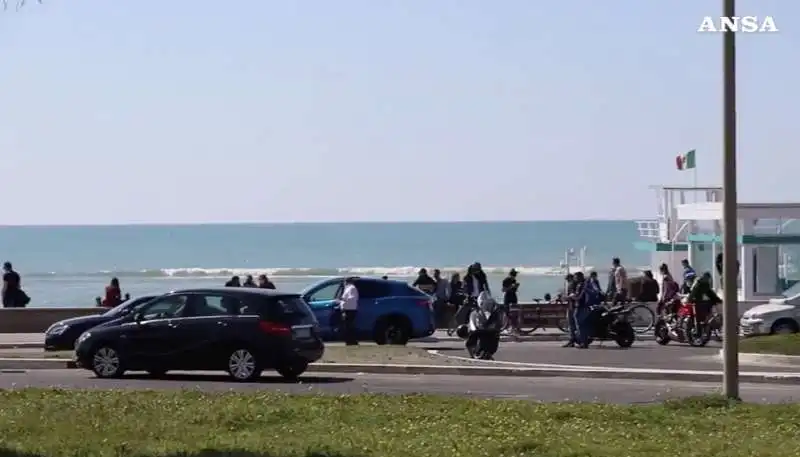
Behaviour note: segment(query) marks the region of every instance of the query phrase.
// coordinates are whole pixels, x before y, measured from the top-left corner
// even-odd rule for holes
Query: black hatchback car
[[[45,332],[45,351],[56,351],[73,350],[75,346],[75,342],[82,333],[94,327],[126,316],[136,307],[158,296],[143,296],[127,300],[119,305],[101,314],[76,317],[59,321],[51,325]]]
[[[304,373],[309,364],[319,360],[324,352],[324,345],[318,334],[318,324],[312,312],[300,295],[265,289],[228,287],[224,288],[192,289],[171,292],[139,306],[127,317],[109,322],[83,333],[76,342],[75,361],[78,366],[92,371],[100,378],[120,377],[127,371],[145,371],[154,376],[160,376],[171,370],[191,371],[198,370],[226,370],[235,381],[249,381],[258,378],[264,369],[274,369],[286,379],[295,379]]]

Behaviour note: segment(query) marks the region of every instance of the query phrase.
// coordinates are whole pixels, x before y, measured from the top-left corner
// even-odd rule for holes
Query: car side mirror
[[[138,312],[134,314],[134,321],[138,324],[142,322],[144,317],[142,313],[140,312]]]

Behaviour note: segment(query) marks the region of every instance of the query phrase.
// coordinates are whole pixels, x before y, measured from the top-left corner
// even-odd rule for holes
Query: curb
[[[609,367],[551,366],[501,367],[433,365],[396,365],[317,363],[309,366],[308,372],[325,373],[420,375],[485,376],[537,378],[537,377],[557,377],[609,379],[687,381],[696,382],[722,382],[722,373],[713,371],[663,370],[629,369]],[[0,373],[18,373],[26,370],[75,368],[74,362],[54,359],[0,359]],[[800,382],[800,373],[782,373],[740,372],[740,382],[753,383],[785,384],[796,385]]]
[[[747,353],[743,353],[739,352],[739,359],[740,363],[743,363],[755,365],[784,365],[797,366],[800,370],[800,356],[795,356],[775,354]],[[719,358],[724,358],[724,351],[720,349]]]
[[[32,342],[18,342],[16,343],[0,343],[0,349],[44,349],[44,343]]]
[[[516,377],[534,378],[539,377],[558,377],[608,379],[687,381],[694,382],[722,382],[723,376],[721,372],[707,371],[658,370],[636,370],[608,367],[598,367],[591,369],[584,367],[567,368],[543,367],[532,366],[515,368],[499,367],[464,366],[408,365],[339,364],[323,363],[309,365],[309,372],[425,375],[487,376]],[[740,382],[797,385],[800,381],[800,373],[752,373],[742,372],[740,376]]]

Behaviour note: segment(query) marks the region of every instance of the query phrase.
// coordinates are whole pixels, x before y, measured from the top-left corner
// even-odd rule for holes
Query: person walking
[[[339,300],[340,309],[342,313],[342,317],[341,321],[342,325],[341,332],[346,345],[349,346],[358,345],[358,341],[355,322],[358,310],[359,293],[357,289],[353,278],[346,278],[344,282],[344,289]]]

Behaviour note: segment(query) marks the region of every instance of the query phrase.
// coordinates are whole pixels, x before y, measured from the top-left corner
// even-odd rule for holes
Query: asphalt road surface
[[[655,341],[636,341],[631,348],[622,349],[612,342],[595,343],[589,349],[562,348],[563,342],[502,342],[494,360],[500,361],[518,363],[616,367],[623,368],[672,369],[708,371],[717,371],[723,368],[718,356],[722,343],[709,343],[707,347],[696,348],[683,344],[672,344],[660,347]],[[770,364],[766,365],[742,365],[741,371],[800,372],[800,366]],[[461,357],[469,357],[462,343],[440,343],[429,348],[438,350],[440,354]]]
[[[191,375],[181,374],[169,375],[164,379],[155,380],[142,376],[131,376],[117,380],[100,380],[83,370],[33,370],[25,373],[0,373],[0,388],[53,387],[72,389],[141,389],[172,390],[183,389],[213,391],[271,391],[295,394],[328,394],[383,393],[395,394],[426,393],[543,401],[547,402],[564,401],[607,402],[628,404],[657,402],[665,399],[713,393],[719,388],[719,384],[654,381],[614,380],[587,380],[571,378],[524,378],[444,376],[411,376],[353,374],[355,375],[319,374],[304,377],[300,383],[286,383],[276,377],[264,377],[259,383],[230,383],[225,375],[217,374]],[[794,386],[776,385],[742,384],[742,396],[745,401],[767,403],[800,402],[800,391]]]

